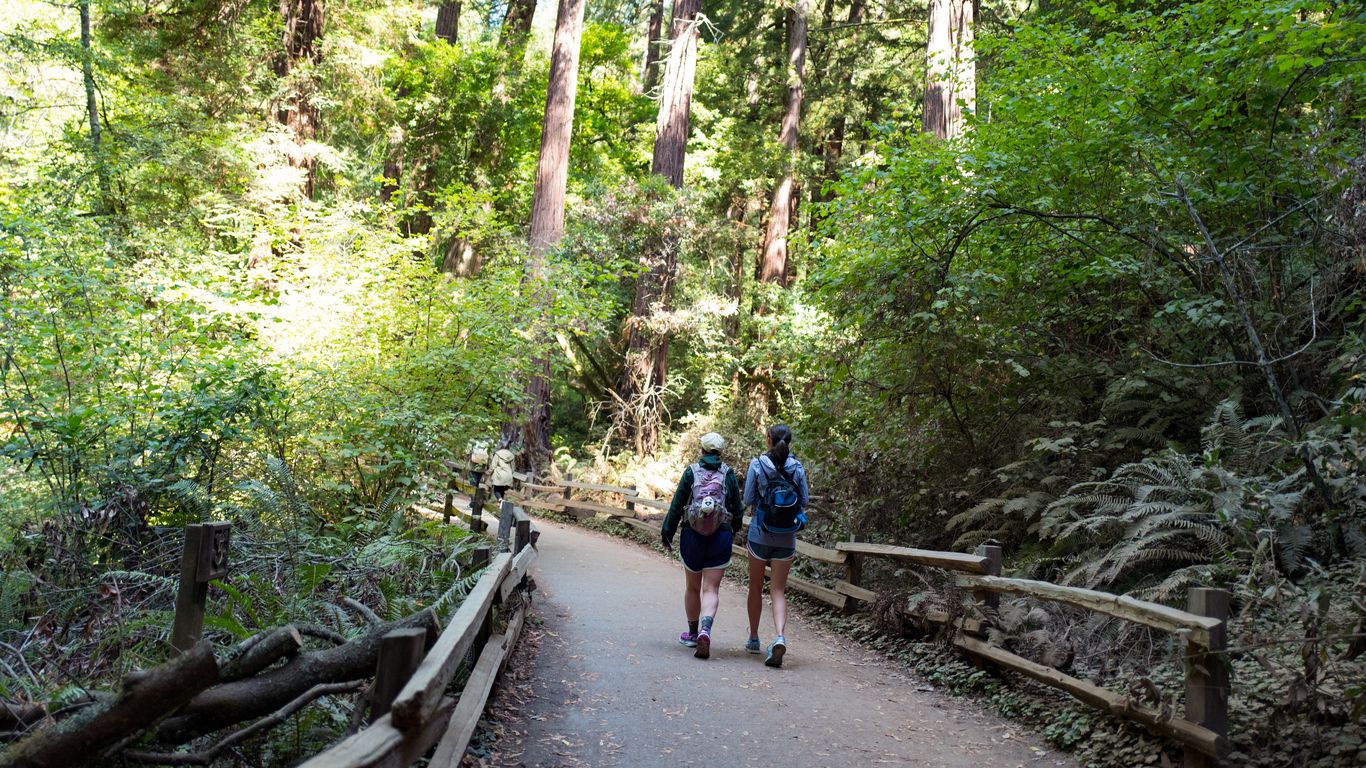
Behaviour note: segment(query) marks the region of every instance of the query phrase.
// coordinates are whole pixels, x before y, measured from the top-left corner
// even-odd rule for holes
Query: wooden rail
[[[964,652],[1063,691],[1086,704],[1141,724],[1185,746],[1185,768],[1216,767],[1227,731],[1228,682],[1226,668],[1218,656],[1223,650],[1228,595],[1219,590],[1192,590],[1187,612],[1130,597],[1042,582],[1001,577],[1001,549],[994,546],[981,546],[973,553],[946,552],[859,541],[842,541],[827,549],[798,538],[797,549],[804,556],[820,562],[844,567],[846,577],[830,587],[790,575],[788,585],[838,610],[848,611],[877,597],[877,593],[862,584],[862,565],[867,558],[878,558],[953,571],[955,584],[971,591],[986,620],[981,620],[931,611],[916,618],[957,628],[952,644]],[[1063,603],[1178,634],[1187,643],[1185,718],[1178,718],[1143,706],[1125,696],[1026,659],[983,640],[1001,593]],[[523,487],[522,502],[532,508],[606,515],[646,534],[659,536],[661,521],[643,519],[636,508],[668,509],[668,501],[643,499],[634,488],[561,480]],[[621,495],[623,506],[573,499],[574,489]],[[534,491],[556,494],[550,498],[533,496]],[[735,545],[735,553],[745,555],[744,547]]]
[[[530,520],[522,510],[515,511],[513,551],[494,557],[425,656],[406,680],[376,680],[376,687],[391,686],[400,688],[387,714],[359,732],[306,761],[303,768],[397,768],[408,766],[436,747],[428,765],[434,768],[453,768],[459,766],[481,715],[496,677],[514,648],[525,619],[525,601],[510,601],[514,593],[525,588],[528,572],[537,557]],[[474,660],[467,682],[458,699],[443,695],[445,690],[469,656]],[[508,622],[505,632],[490,637],[495,611],[503,612]],[[488,563],[488,549],[475,551]]]

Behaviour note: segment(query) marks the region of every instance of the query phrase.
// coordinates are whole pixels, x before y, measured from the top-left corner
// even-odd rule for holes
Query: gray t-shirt
[[[743,501],[744,507],[755,508],[764,497],[767,487],[767,476],[778,474],[772,461],[766,453],[751,461],[746,477]],[[758,517],[756,514],[751,521],[747,534],[748,542],[775,547],[796,548],[797,533],[776,533],[764,531],[758,523]],[[784,469],[796,488],[799,495],[800,504],[803,509],[807,506],[809,493],[808,485],[803,466],[795,457],[789,455],[784,465]]]

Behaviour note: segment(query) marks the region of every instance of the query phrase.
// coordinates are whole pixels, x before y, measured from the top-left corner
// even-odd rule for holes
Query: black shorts
[[[679,551],[686,569],[691,572],[725,568],[729,565],[732,554],[733,532],[729,527],[720,529],[710,536],[703,536],[685,524],[682,528]]]

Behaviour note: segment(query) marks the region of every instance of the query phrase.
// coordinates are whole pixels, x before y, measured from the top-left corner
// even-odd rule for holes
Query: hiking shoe
[[[708,659],[710,650],[711,639],[708,631],[704,630],[697,634],[695,641],[696,650],[694,654],[695,658],[702,659]]]
[[[748,653],[757,655],[763,652],[759,638],[752,638],[747,640],[744,647]]]
[[[768,648],[768,652],[764,664],[769,667],[780,668],[786,648],[783,638],[779,636]]]
[[[695,647],[699,644],[697,643],[698,635],[690,631],[684,631],[679,636],[679,643],[684,646],[689,647]]]

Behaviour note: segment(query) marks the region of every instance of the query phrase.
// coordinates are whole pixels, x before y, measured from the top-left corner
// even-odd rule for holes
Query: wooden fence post
[[[171,636],[171,644],[176,651],[183,652],[193,647],[202,638],[203,622],[209,581],[226,575],[227,571],[231,526],[228,521],[185,525],[180,579],[176,600],[175,616]]]
[[[492,609],[484,613],[480,626],[470,650],[471,658],[478,659],[492,633],[493,619]],[[471,559],[471,570],[477,570],[488,566],[491,560],[491,549],[486,546],[473,549]]]
[[[1226,627],[1229,614],[1229,592],[1219,589],[1193,588],[1188,591],[1188,612],[1218,619],[1222,622],[1209,630],[1209,646],[1205,648],[1193,642],[1187,642],[1185,718],[1218,734],[1221,747],[1227,735],[1229,685],[1227,661],[1223,653],[1226,647]],[[1187,746],[1184,752],[1184,768],[1211,768],[1220,764],[1220,757],[1210,757]]]
[[[1001,576],[1003,553],[1002,546],[982,544],[976,548],[974,554],[988,559],[984,576]],[[974,590],[974,597],[983,608],[983,612],[988,621],[991,622],[991,616],[999,609],[999,594],[989,590]]]
[[[634,496],[632,495],[624,495],[625,507],[632,517],[635,517],[635,505],[633,500]],[[638,494],[638,486],[634,484],[630,487],[633,494]]]
[[[530,519],[524,515],[520,515],[516,521],[514,554],[520,554],[531,542]]]
[[[845,569],[845,581],[854,586],[861,586],[862,570],[862,555],[851,553],[847,553],[844,565]],[[845,615],[851,615],[857,612],[861,602],[852,598],[845,602],[843,610]],[[850,541],[860,541],[863,537],[856,534],[850,537]]]
[[[372,722],[390,711],[394,700],[417,668],[423,659],[427,630],[423,628],[404,628],[390,631],[381,638],[374,685],[372,691],[370,706],[370,718]]]
[[[444,496],[443,511],[444,524],[449,526],[451,522],[454,497],[454,493],[456,489],[456,478],[453,470],[448,470],[448,480]]]
[[[471,507],[470,530],[473,532],[482,532],[487,528],[482,518],[483,508],[486,502],[485,491],[482,486],[476,489],[471,501]]]

